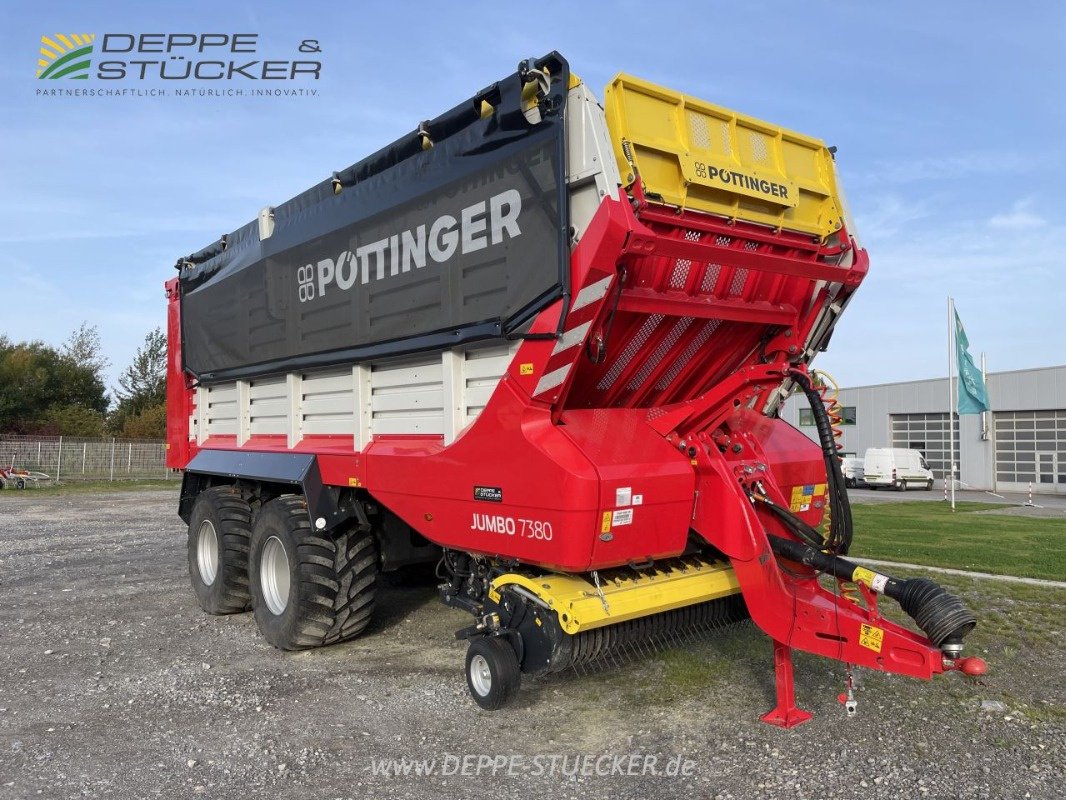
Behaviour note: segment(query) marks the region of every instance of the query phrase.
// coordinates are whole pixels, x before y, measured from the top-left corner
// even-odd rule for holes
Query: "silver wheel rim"
[[[475,691],[478,695],[483,697],[488,695],[491,690],[492,681],[490,668],[488,662],[485,657],[479,654],[475,654],[471,659],[469,670],[470,674],[471,683]]]
[[[260,572],[260,581],[264,599],[270,611],[277,616],[283,614],[288,604],[290,588],[290,582],[289,561],[282,541],[276,536],[271,536],[265,543],[261,559]]]
[[[201,579],[205,585],[209,586],[213,584],[218,572],[219,559],[217,535],[213,523],[205,519],[201,524],[197,537],[197,564]]]

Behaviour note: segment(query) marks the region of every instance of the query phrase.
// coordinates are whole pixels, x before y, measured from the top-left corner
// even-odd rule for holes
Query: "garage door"
[[[949,457],[950,437],[947,412],[938,413],[891,414],[892,440],[892,447],[917,450],[923,454],[937,480],[941,480],[947,475],[950,461]],[[959,459],[959,444],[956,438],[955,445],[955,464]],[[959,431],[956,426],[956,437]]]
[[[1066,493],[1066,409],[1041,411],[995,412],[996,458],[997,486],[1000,490],[1026,491],[1031,481],[1034,491]]]

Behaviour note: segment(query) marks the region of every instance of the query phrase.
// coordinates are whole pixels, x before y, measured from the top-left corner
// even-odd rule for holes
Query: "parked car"
[[[865,485],[864,476],[864,459],[857,457],[844,457],[841,466],[845,481],[846,487],[851,488],[861,487]]]
[[[863,480],[868,487],[874,489],[884,487],[905,491],[909,488],[920,487],[930,491],[933,487],[934,477],[921,453],[915,450],[896,448],[868,448],[863,461]]]

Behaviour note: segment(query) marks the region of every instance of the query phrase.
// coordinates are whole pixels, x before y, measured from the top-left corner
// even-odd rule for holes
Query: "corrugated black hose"
[[[853,533],[852,514],[829,415],[821,396],[813,386],[809,376],[798,370],[790,370],[789,375],[802,389],[809,403],[816,426],[826,468],[828,493],[831,510],[830,532],[823,548],[835,554],[846,555],[852,543]]]
[[[768,534],[771,549],[779,556],[811,567],[845,581],[862,582],[876,591],[896,600],[935,646],[954,656],[961,650],[962,640],[976,625],[976,619],[960,600],[933,581],[925,578],[899,580],[862,567],[838,556],[821,552],[816,548],[799,542]]]

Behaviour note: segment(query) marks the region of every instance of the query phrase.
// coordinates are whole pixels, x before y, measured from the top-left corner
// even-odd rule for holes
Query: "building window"
[[[912,449],[920,452],[937,478],[947,477],[952,460],[956,465],[959,461],[959,441],[957,436],[954,441],[954,459],[950,454],[952,440],[947,413],[937,413],[891,414],[891,445],[896,448]],[[958,429],[958,418],[956,418],[956,432]]]
[[[1037,484],[1065,483],[1063,474],[1066,463],[1066,409],[1034,411],[1001,411],[994,414],[997,481],[1003,483],[1026,484],[1031,482]]]
[[[841,416],[841,425],[856,425],[856,408],[852,406],[844,406],[840,408]],[[799,410],[799,426],[812,427],[816,425],[812,409],[807,408]]]

